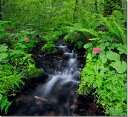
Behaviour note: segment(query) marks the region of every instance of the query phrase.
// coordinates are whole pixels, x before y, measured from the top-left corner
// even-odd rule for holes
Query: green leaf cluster
[[[47,54],[53,54],[57,53],[57,47],[52,43],[47,43],[42,46],[41,51],[46,53]]]
[[[96,100],[95,101],[103,107],[106,115],[117,116],[126,116],[126,45],[122,43],[112,43],[112,41],[111,37],[104,35],[101,40],[96,40],[91,43],[88,43],[84,45],[84,48],[87,49],[86,58],[87,58],[85,67],[83,69],[81,75],[81,82],[79,86],[78,92],[81,94],[82,94],[86,95],[90,93],[91,89],[95,89],[96,90],[92,93],[96,96]],[[93,48],[100,48],[101,50],[101,52],[96,52],[98,53],[93,52]],[[123,59],[122,57],[123,55]]]
[[[39,40],[38,41],[35,37],[35,32],[27,29],[25,30],[23,30],[18,33],[9,34],[9,35],[5,33],[4,34],[1,39],[0,48],[0,105],[1,113],[7,113],[8,111],[8,109],[11,104],[12,103],[8,101],[8,96],[14,96],[25,84],[22,79],[37,78],[43,74],[43,71],[40,70],[35,67],[35,63],[33,59],[31,54],[28,53],[31,51],[31,50]],[[7,40],[8,42],[4,41],[6,36],[8,40]],[[26,40],[24,39],[28,38],[31,40]],[[7,30],[3,30],[4,33]]]

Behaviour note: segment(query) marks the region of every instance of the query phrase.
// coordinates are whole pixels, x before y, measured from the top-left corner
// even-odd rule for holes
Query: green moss
[[[42,45],[41,51],[46,53],[47,54],[56,54],[57,53],[57,49],[56,45],[55,45],[51,43],[49,43],[45,44],[43,47]]]
[[[32,68],[27,71],[27,74],[28,78],[37,78],[43,75],[44,72],[43,71],[38,69],[35,67]]]

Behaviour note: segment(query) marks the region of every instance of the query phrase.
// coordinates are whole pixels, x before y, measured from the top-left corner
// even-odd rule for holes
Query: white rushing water
[[[40,96],[44,98],[47,97],[52,90],[55,85],[58,85],[56,86],[60,87],[68,83],[77,84],[79,83],[78,79],[80,72],[77,66],[78,62],[77,59],[77,55],[74,51],[70,52],[70,50],[66,47],[68,46],[59,45],[58,47],[62,49],[63,51],[63,55],[69,58],[67,59],[66,64],[67,64],[66,67],[61,71],[62,70],[58,70],[54,72],[51,74],[49,74],[49,78],[47,79],[49,79],[46,83],[42,88],[41,90],[42,92],[42,96]],[[58,61],[58,63],[60,65],[56,65],[60,67],[61,69],[61,64],[63,61],[62,60]]]

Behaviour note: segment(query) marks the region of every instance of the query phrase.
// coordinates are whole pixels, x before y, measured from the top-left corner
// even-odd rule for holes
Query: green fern
[[[116,38],[116,40],[119,40],[125,44],[126,42],[126,30],[124,26],[124,21],[122,16],[120,12],[115,11],[114,13],[113,11],[113,15],[112,15],[108,18],[104,17],[101,15],[98,16],[101,18],[102,24],[108,28],[109,30],[109,32],[108,33],[112,36]]]

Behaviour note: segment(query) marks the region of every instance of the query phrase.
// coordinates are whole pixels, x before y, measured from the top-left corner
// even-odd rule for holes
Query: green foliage
[[[4,110],[5,110],[6,114],[8,109],[8,108],[11,104],[11,102],[9,102],[7,97],[2,95],[1,93],[0,95],[0,105],[1,111]]]
[[[2,0],[2,18],[8,21],[0,21],[0,84],[0,108],[6,112],[10,104],[7,98],[9,91],[14,92],[10,94],[13,95],[24,84],[21,78],[26,78],[37,77],[41,75],[42,71],[38,70],[35,66],[35,64],[31,54],[29,54],[36,43],[42,41],[46,43],[41,49],[44,52],[48,54],[54,54],[58,51],[55,45],[54,45],[60,36],[65,35],[64,39],[69,42],[73,43],[79,48],[85,48],[88,52],[84,55],[87,56],[87,63],[83,69],[81,76],[81,81],[79,89],[79,93],[85,95],[90,93],[92,89],[95,89],[94,95],[98,96],[96,102],[102,105],[105,109],[105,113],[109,115],[122,116],[126,116],[126,85],[125,87],[126,79],[126,30],[125,23],[126,13],[124,10],[126,7],[124,0],[123,1],[117,0],[113,1],[109,0],[56,0],[23,0],[7,1]],[[101,53],[92,52],[92,48],[101,48]],[[40,40],[35,38],[36,34],[39,34]],[[8,33],[10,29],[12,34]],[[103,15],[107,16],[109,17],[103,17]],[[121,8],[122,5],[125,8]]]
[[[115,61],[117,62],[112,62],[110,65],[114,68],[115,68],[118,73],[125,73],[126,71],[126,62],[124,61],[120,62],[122,61]]]
[[[68,20],[70,21],[72,18],[73,10],[75,6],[75,1],[69,0],[68,2],[66,1],[59,0],[54,1],[54,2],[50,0],[46,1],[40,0],[28,0],[24,1],[18,0],[14,0],[16,1],[8,1],[6,5],[4,6],[3,7],[3,18],[9,21],[12,21],[12,26],[13,24],[14,28],[26,28],[31,27],[38,31],[46,31],[48,27],[52,25],[52,24],[56,24],[55,25],[61,22],[65,22],[63,21]],[[72,15],[67,15],[70,14]]]
[[[27,69],[26,67],[24,71],[25,73],[25,77],[28,78],[37,78],[43,75],[43,71],[36,68],[35,65],[31,64],[28,66],[27,65]]]
[[[59,36],[63,34],[61,30],[59,31],[51,31],[47,32],[47,34],[42,36],[42,40],[46,42],[51,42],[52,43],[57,41],[59,37]]]
[[[86,18],[82,20],[81,20],[77,23],[71,24],[63,28],[67,29],[67,34],[64,39],[66,40],[70,40],[71,42],[76,44],[78,47],[82,47],[83,46],[85,42],[89,41],[98,40],[102,39],[104,36],[108,36],[109,41],[118,41],[124,44],[126,43],[126,29],[124,25],[124,19],[122,13],[118,11],[114,11],[112,15],[110,17],[106,18],[101,15],[93,14],[93,17]],[[99,30],[98,27],[101,27],[101,29],[105,29],[105,31]],[[119,50],[123,50],[121,51],[125,50],[123,48]],[[106,37],[104,38],[108,38]]]
[[[12,96],[23,87],[24,83],[22,79],[25,78],[27,79],[32,78],[36,78],[42,75],[43,73],[43,71],[39,70],[35,67],[35,63],[31,56],[32,55],[27,53],[30,52],[32,47],[35,47],[35,45],[38,41],[35,37],[35,32],[33,31],[28,30],[24,30],[18,33],[9,34],[4,31],[6,31],[4,27],[2,30],[3,30],[0,47],[0,86],[0,108],[2,113],[7,113],[8,109],[8,108],[11,104],[12,103],[8,101],[8,96]],[[5,37],[7,37],[7,40],[5,40]],[[27,41],[26,39],[27,37]]]
[[[5,45],[0,45],[0,53],[1,59],[0,57],[0,62],[4,63],[8,62],[8,59],[7,59],[9,55],[7,52],[9,50],[7,48],[9,47]]]
[[[42,51],[48,54],[55,54],[57,52],[57,48],[54,44],[50,43],[46,43],[41,49],[41,51]]]
[[[120,55],[114,52],[110,51],[108,51],[106,55],[106,57],[110,60],[112,60],[116,61],[120,60]]]
[[[5,32],[6,29],[10,27],[8,25],[9,21],[1,21],[0,19],[0,36],[1,40],[0,38],[0,44],[6,41],[5,40],[7,37],[8,39],[9,33]],[[4,38],[4,39],[3,40],[3,38]]]
[[[9,94],[10,96],[14,94],[16,91],[16,90],[21,88],[24,84],[22,80],[20,79],[24,77],[23,76],[22,73],[18,73],[18,70],[15,70],[17,69],[8,63],[5,64],[1,65],[0,66],[0,93],[2,96],[1,100],[0,101],[1,103],[0,104],[1,112],[5,112],[7,113],[9,105],[10,107],[11,102],[9,102],[7,96],[8,96],[8,92],[12,91],[11,92],[13,93]]]
[[[125,58],[122,62],[121,58],[122,54],[126,58],[126,48],[122,51],[122,53],[121,54],[120,49],[117,48],[121,45],[122,45],[122,47],[127,47],[122,43],[111,43],[112,39],[110,39],[109,40],[107,36],[102,36],[105,37],[103,38],[99,41],[100,40],[96,40],[90,43],[85,44],[83,48],[87,49],[87,59],[86,64],[82,71],[81,77],[81,81],[80,86],[78,92],[85,95],[89,94],[91,89],[95,89],[94,94],[95,95],[97,96],[97,100],[95,100],[97,103],[102,105],[105,110],[105,114],[113,116],[126,116],[126,65]],[[95,54],[92,50],[94,49],[92,48],[100,48],[101,50],[101,52]],[[107,37],[107,39],[105,38],[106,37]]]
[[[124,43],[125,45],[126,41],[126,29],[124,25],[124,23],[125,21],[123,16],[121,12],[117,11],[114,11],[112,15],[108,18],[106,18],[102,16],[100,16],[103,26],[104,25],[108,28],[109,32],[108,32],[110,36],[115,37],[115,40],[118,40]]]
[[[35,37],[36,33],[37,32],[30,30],[32,29],[25,29],[27,30],[23,30],[18,33],[12,34],[11,33],[11,38],[13,39],[10,40],[14,49],[19,50],[26,51],[30,51],[31,48],[34,47],[36,42],[38,42],[37,38]],[[26,40],[27,39],[29,40]]]
[[[126,29],[124,25],[124,20],[122,14],[118,11],[114,11],[112,15],[110,17],[106,18],[101,15],[96,15],[99,19],[99,25],[97,25],[97,27],[102,25],[102,28],[106,27],[106,31],[101,33],[101,32],[96,31],[100,29],[94,27],[95,32],[91,30],[87,31],[93,36],[91,36],[89,40],[91,41],[83,46],[86,50],[87,48],[87,54],[86,52],[87,59],[86,64],[82,71],[81,77],[81,81],[80,86],[78,92],[85,95],[89,94],[91,89],[95,89],[94,95],[98,96],[97,97],[97,100],[95,100],[97,103],[102,105],[105,110],[105,114],[113,116],[126,116],[126,32],[125,34]],[[101,52],[97,53],[93,52],[93,48],[100,48]],[[87,30],[82,30],[82,32],[86,31]]]
[[[83,47],[83,45],[89,40],[87,39],[92,40],[96,40],[101,38],[101,34],[102,35],[105,33],[101,31],[97,31],[96,28],[97,27],[100,25],[101,25],[101,23],[100,19],[97,19],[98,15],[97,17],[97,14],[93,14],[93,15],[88,13],[86,14],[90,16],[85,17],[87,18],[80,19],[77,23],[73,23],[68,26],[67,26],[63,28],[67,29],[67,34],[64,39],[66,40],[70,40],[71,42],[76,44],[79,48]]]

